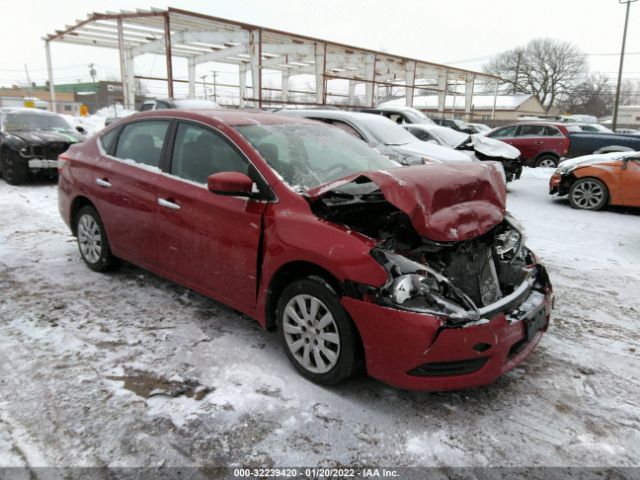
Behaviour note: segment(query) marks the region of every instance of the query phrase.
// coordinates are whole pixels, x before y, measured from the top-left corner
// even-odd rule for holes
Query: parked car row
[[[499,127],[487,133],[488,137],[498,139],[519,149],[523,158],[529,166],[546,167],[556,167],[563,158],[572,158],[595,153],[602,153],[640,150],[640,137],[613,133],[598,133],[582,131],[573,124],[542,122],[520,122],[513,124]]]
[[[369,375],[396,386],[418,390],[444,390],[488,384],[521,362],[535,347],[549,323],[553,291],[545,269],[525,244],[520,226],[505,212],[506,189],[502,170],[496,162],[469,161],[469,155],[452,149],[461,162],[421,162],[422,150],[407,146],[420,141],[396,124],[373,114],[334,112],[342,117],[329,118],[327,111],[301,111],[276,114],[242,111],[169,109],[137,114],[122,120],[80,144],[73,145],[60,157],[59,204],[61,215],[77,238],[81,256],[88,267],[99,272],[115,267],[118,259],[126,260],[218,300],[258,320],[263,327],[277,331],[290,362],[305,377],[322,384],[338,383],[363,367]],[[320,121],[301,118],[315,114]]]

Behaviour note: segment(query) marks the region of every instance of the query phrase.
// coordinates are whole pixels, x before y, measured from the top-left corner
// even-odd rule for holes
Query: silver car
[[[362,140],[389,158],[404,165],[457,162],[470,162],[475,160],[462,152],[448,147],[422,141],[418,139],[396,123],[382,116],[368,113],[353,112],[334,110],[281,110],[278,114],[301,117],[319,121],[336,126]]]

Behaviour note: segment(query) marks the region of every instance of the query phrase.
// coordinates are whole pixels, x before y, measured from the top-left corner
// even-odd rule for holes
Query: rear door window
[[[124,126],[119,137],[115,153],[115,157],[125,160],[132,160],[138,163],[153,167],[159,167],[161,155],[169,124],[169,120],[155,120],[153,121],[141,121],[129,124]]]
[[[546,125],[544,135],[550,137],[561,137],[563,136],[561,132],[556,128],[551,126],[547,126]]]
[[[547,127],[543,125],[522,125],[518,133],[518,137],[539,137],[546,136],[547,131]]]

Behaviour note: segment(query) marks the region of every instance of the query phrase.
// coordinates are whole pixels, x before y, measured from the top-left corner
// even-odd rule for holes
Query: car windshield
[[[366,116],[370,117],[365,120],[360,120],[359,125],[368,131],[375,140],[385,145],[401,145],[416,141],[415,137],[408,132],[403,128],[390,120],[382,116],[368,115]]]
[[[412,108],[408,108],[402,111],[413,123],[435,125],[435,122],[431,119],[418,110]]]
[[[9,132],[42,130],[49,131],[72,131],[71,127],[61,116],[35,113],[13,112],[8,112],[4,117],[2,126],[4,131]]]
[[[453,148],[455,148],[462,144],[467,142],[469,138],[469,134],[462,133],[447,127],[435,127],[429,131],[436,136],[443,142]]]
[[[295,189],[302,192],[354,173],[381,169],[396,168],[398,164],[369,147],[362,141],[334,127],[323,125],[275,124],[277,125],[251,125],[237,126],[236,128],[260,153],[271,167],[290,185]]]

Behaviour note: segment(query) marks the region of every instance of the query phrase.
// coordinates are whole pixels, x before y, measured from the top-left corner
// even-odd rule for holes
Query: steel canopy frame
[[[165,55],[167,76],[166,80],[169,97],[174,97],[173,57],[187,58],[189,96],[195,96],[195,70],[198,65],[209,62],[236,65],[238,69],[238,88],[239,106],[243,107],[249,102],[260,108],[270,104],[309,104],[309,100],[299,101],[290,98],[289,82],[294,75],[311,75],[315,80],[315,104],[327,106],[330,97],[347,97],[347,103],[341,106],[375,106],[377,87],[400,88],[405,89],[406,105],[412,107],[415,91],[426,90],[438,93],[438,111],[443,116],[446,95],[465,95],[465,115],[471,116],[474,85],[479,81],[485,85],[495,84],[496,88],[502,79],[496,76],[343,44],[169,7],[165,10],[156,9],[99,13],[91,13],[86,18],[44,37],[52,108],[55,109],[55,92],[50,44],[56,42],[115,49],[119,51],[121,78],[126,108],[134,108],[135,98],[134,61],[137,56],[148,54]],[[263,70],[281,72],[280,99],[263,98]],[[329,93],[330,81],[348,81],[348,95]],[[364,85],[364,100],[358,101],[355,95],[357,85]],[[251,78],[251,96],[247,95],[247,71]],[[464,85],[464,93],[458,90],[458,85]],[[267,88],[270,93],[275,89]]]

